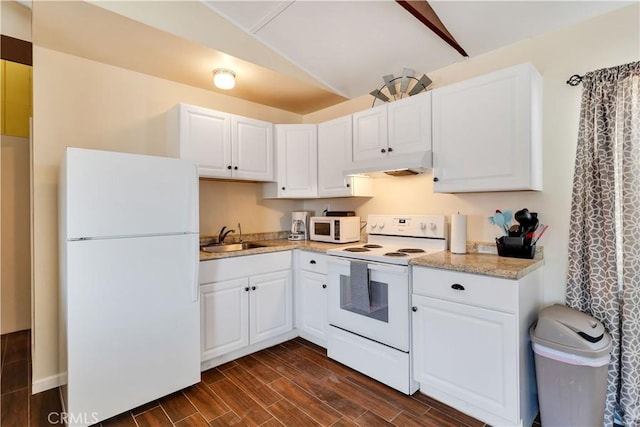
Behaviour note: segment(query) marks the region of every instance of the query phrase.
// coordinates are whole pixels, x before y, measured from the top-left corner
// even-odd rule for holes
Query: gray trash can
[[[540,310],[537,323],[531,327],[530,332],[534,354],[542,427],[593,426],[602,427],[604,418],[608,363],[610,358],[611,340],[602,323],[589,315],[562,305],[556,304]]]

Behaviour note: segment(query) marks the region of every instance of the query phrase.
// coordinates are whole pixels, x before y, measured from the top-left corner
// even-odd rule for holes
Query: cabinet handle
[[[249,287],[245,287],[244,289],[247,293],[249,291]]]
[[[227,167],[228,170],[231,170],[232,168],[231,164],[230,166],[229,164]]]
[[[382,148],[381,151],[381,153],[386,153],[386,149]]]
[[[322,288],[325,289],[327,288],[327,285],[326,284],[322,284]]]
[[[392,146],[391,148],[390,146],[388,149],[388,152],[392,152],[393,150]]]
[[[463,291],[465,290],[464,286],[456,283],[457,284],[452,284],[451,287],[452,289],[457,290]]]
[[[257,289],[256,286],[252,286],[251,289],[251,290],[255,291]]]
[[[312,260],[309,261],[310,264],[314,264],[315,266],[316,262],[316,261],[312,259]]]
[[[238,166],[234,166],[234,170],[238,170]]]
[[[437,182],[440,180],[436,177],[434,177],[433,180],[433,182]]]
[[[412,309],[413,312],[417,312],[418,308],[415,306],[413,306]]]

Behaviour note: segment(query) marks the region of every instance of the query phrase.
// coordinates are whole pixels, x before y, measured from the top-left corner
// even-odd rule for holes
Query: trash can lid
[[[565,352],[590,357],[600,357],[609,353],[611,346],[611,338],[600,321],[587,314],[560,304],[555,304],[542,309],[539,313],[537,322],[531,329],[531,338],[534,343]]]

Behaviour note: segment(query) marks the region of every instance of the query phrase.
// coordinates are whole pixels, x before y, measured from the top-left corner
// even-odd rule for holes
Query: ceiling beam
[[[464,57],[468,57],[468,55],[449,32],[426,0],[411,0],[407,1],[403,0],[396,0],[396,2],[406,10],[457,51]]]

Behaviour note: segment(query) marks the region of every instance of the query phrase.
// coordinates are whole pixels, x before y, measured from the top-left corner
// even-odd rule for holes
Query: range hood
[[[367,159],[348,164],[344,171],[345,175],[363,174],[383,172],[388,172],[389,175],[398,176],[419,174],[429,171],[432,167],[432,153],[430,150],[424,152],[389,156],[385,158]]]

